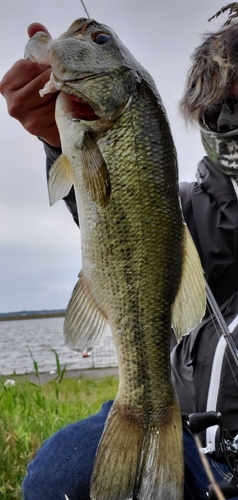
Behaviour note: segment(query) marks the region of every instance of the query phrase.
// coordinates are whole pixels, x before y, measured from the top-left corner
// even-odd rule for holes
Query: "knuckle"
[[[22,112],[22,107],[21,103],[17,97],[13,94],[12,94],[10,99],[7,100],[8,110],[9,115],[17,119],[21,116]]]

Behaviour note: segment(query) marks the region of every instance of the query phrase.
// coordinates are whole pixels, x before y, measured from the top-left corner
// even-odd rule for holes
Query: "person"
[[[238,89],[236,58],[238,43],[237,26],[235,22],[228,28],[223,28],[215,34],[208,35],[195,52],[181,107],[185,116],[199,124],[203,143],[207,154],[198,165],[196,182],[180,184],[181,202],[185,218],[198,250],[207,280],[225,318],[237,340],[238,308],[237,274],[238,258],[237,246],[238,240],[237,182],[238,166],[238,111],[237,107]],[[238,371],[226,346],[220,340],[211,315],[208,311],[202,323],[171,350],[171,357],[173,382],[177,392],[182,412],[187,413],[205,411],[210,409],[221,411],[227,428],[234,436],[238,430],[236,422],[238,399],[235,377]],[[65,500],[65,495],[71,500],[89,500],[89,486],[96,450],[112,401],[107,401],[97,414],[63,428],[45,442],[29,466],[22,488],[25,500]],[[20,59],[1,80],[0,91],[7,103],[9,114],[20,121],[28,132],[37,136],[43,142],[46,154],[47,172],[61,152],[59,136],[54,119],[55,93],[40,98],[38,92],[49,79],[50,68]],[[210,482],[201,462],[194,438],[186,424],[183,431],[185,472],[184,500],[206,500],[206,488]],[[206,451],[209,464],[216,481],[220,484],[229,482],[232,474],[216,444],[217,435],[212,438],[203,433],[201,437]],[[77,224],[77,212],[73,189],[65,201]],[[46,27],[34,22],[28,29],[29,37],[39,30],[47,32]],[[216,391],[211,383],[214,378],[217,382]]]

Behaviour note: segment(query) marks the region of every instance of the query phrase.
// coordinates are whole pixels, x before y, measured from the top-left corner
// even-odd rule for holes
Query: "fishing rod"
[[[185,419],[188,423],[190,430],[195,434],[199,433],[212,426],[217,425],[220,431],[220,435],[219,442],[220,450],[233,476],[229,482],[225,484],[219,484],[219,489],[222,495],[222,498],[230,498],[237,496],[238,490],[238,432],[234,438],[224,427],[222,420],[222,415],[220,412],[212,411],[205,411],[207,412],[195,413],[185,416]],[[205,279],[205,285],[207,302],[221,330],[223,336],[238,367],[238,350],[232,334],[229,329],[220,310],[216,300],[208,284]],[[215,500],[220,497],[217,496],[216,483],[211,483],[207,489],[206,494],[209,500]]]
[[[238,350],[235,342],[231,332],[230,331],[226,323],[220,310],[216,300],[207,282],[205,280],[205,285],[206,291],[207,301],[210,307],[210,308],[214,315],[220,327],[222,334],[226,341],[229,347],[237,366],[238,366]]]

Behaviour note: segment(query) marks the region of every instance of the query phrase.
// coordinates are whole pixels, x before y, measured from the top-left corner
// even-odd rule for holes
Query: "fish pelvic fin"
[[[187,334],[200,323],[205,313],[206,305],[206,296],[204,275],[198,253],[192,238],[186,224],[184,224],[184,256],[180,283],[176,298],[172,306],[172,325],[174,329],[177,340],[179,341],[182,335]]]
[[[101,343],[105,335],[107,320],[105,316],[99,308],[95,301],[82,271],[79,273],[79,279],[74,289],[69,303],[66,312],[64,324],[64,331],[65,343],[71,349],[80,353],[85,351],[90,354],[93,348]]]
[[[48,189],[49,195],[50,205],[52,205],[63,198],[68,195],[73,183],[72,172],[70,163],[67,157],[62,153],[59,158],[55,161],[50,170],[49,173]]]
[[[82,155],[83,175],[86,190],[90,193],[92,200],[101,206],[106,207],[110,200],[111,190],[110,175],[106,163],[100,150],[96,143],[90,136],[88,132],[84,132],[82,142],[80,146]]]
[[[98,448],[91,480],[91,490],[90,494],[92,500],[130,500],[135,496],[140,500],[183,500],[183,476],[184,475],[181,419],[177,401],[168,418],[154,420],[152,425],[146,427],[122,411],[115,401],[110,413]]]

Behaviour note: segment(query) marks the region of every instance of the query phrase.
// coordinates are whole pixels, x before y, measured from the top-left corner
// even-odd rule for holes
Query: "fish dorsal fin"
[[[183,334],[187,334],[199,324],[204,316],[206,305],[205,281],[198,253],[189,231],[185,223],[184,228],[184,256],[181,279],[177,295],[172,307],[172,325],[175,331],[175,334],[178,342]]]
[[[107,324],[107,320],[97,305],[91,294],[90,289],[84,276],[83,271],[81,271],[79,275],[79,279],[75,287],[66,311],[64,326],[64,331],[65,343],[73,350],[79,352],[85,351],[90,353],[94,347],[99,345],[102,341],[104,337]]]
[[[50,205],[52,205],[66,196],[67,196],[73,184],[72,171],[70,163],[67,157],[62,153],[59,158],[55,161],[51,168],[49,172],[49,177],[48,186]]]
[[[82,143],[80,147],[81,149],[83,169],[83,176],[85,184],[86,189],[90,194],[93,201],[104,207],[109,203],[111,192],[111,188],[109,172],[105,161],[99,148],[94,140],[90,136],[88,132],[84,132]]]

